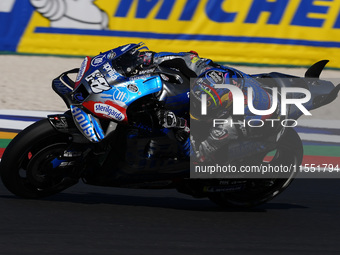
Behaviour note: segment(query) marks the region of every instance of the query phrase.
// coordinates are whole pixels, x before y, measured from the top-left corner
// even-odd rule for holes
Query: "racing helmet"
[[[243,80],[241,75],[232,69],[212,68],[205,71],[197,78],[193,82],[191,86],[190,97],[190,115],[192,119],[197,120],[204,120],[206,121],[223,116],[226,117],[231,115],[232,109],[233,96],[229,89],[225,88],[216,88],[216,84],[229,84],[234,85],[240,87],[243,85]],[[204,103],[202,99],[205,101]]]

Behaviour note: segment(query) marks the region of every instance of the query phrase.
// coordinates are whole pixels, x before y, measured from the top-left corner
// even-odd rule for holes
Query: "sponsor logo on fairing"
[[[104,64],[103,67],[104,69],[107,73],[110,78],[114,81],[119,77],[119,75],[115,69],[111,67],[111,66],[108,62]]]
[[[91,62],[91,65],[95,67],[96,67],[102,64],[106,58],[106,55],[99,55],[95,57],[94,57]]]
[[[127,88],[130,92],[134,93],[138,92],[139,89],[138,88],[135,84],[129,84],[128,83]]]
[[[81,110],[77,107],[73,107],[71,110],[74,117],[74,118],[83,132],[90,140],[94,141],[98,141],[98,139],[93,128],[91,123],[89,119],[86,118],[86,114]]]
[[[130,81],[134,81],[139,80],[150,78],[152,76],[150,74],[146,74],[146,75],[131,77],[129,79]]]
[[[107,58],[110,59],[112,59],[116,57],[116,53],[113,51],[111,51],[111,52],[107,54]]]
[[[85,78],[85,79],[89,84],[91,88],[94,93],[100,93],[107,90],[111,89],[110,85],[108,84],[103,75],[100,71],[96,70]]]
[[[154,72],[154,68],[150,69],[142,70],[140,70],[138,74],[142,75],[147,74],[153,73]]]
[[[95,113],[103,114],[104,115],[115,120],[120,121],[124,120],[125,118],[124,114],[119,111],[119,110],[112,106],[105,104],[99,103],[95,103],[94,105],[94,109]]]
[[[53,84],[58,91],[59,92],[63,94],[66,94],[71,92],[71,89],[67,87],[59,80],[55,79],[53,82]]]
[[[127,92],[121,91],[117,88],[116,89],[113,94],[113,100],[118,101],[125,103],[129,100],[129,94]]]
[[[81,102],[84,101],[84,97],[82,93],[80,92],[75,94],[74,93],[74,97],[77,101]]]
[[[80,81],[84,74],[85,73],[88,61],[88,57],[85,57],[85,58],[82,63],[81,65],[75,81],[76,82]]]

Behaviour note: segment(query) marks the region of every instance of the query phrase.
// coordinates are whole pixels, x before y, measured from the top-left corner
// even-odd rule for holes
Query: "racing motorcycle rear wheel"
[[[2,182],[8,190],[17,196],[25,198],[40,198],[58,193],[66,188],[74,184],[79,181],[71,178],[71,174],[75,169],[72,159],[63,157],[71,142],[72,137],[67,134],[60,133],[53,128],[46,118],[33,124],[18,134],[11,142],[6,149],[2,157],[0,171]]]
[[[233,207],[250,208],[264,203],[274,198],[289,186],[293,180],[296,173],[295,171],[291,171],[285,178],[257,179],[250,179],[246,180],[246,187],[241,191],[232,193],[224,192],[210,194],[209,199],[220,206],[225,207]],[[265,164],[289,166],[295,165],[297,167],[301,165],[303,157],[303,147],[302,142],[295,130],[291,128],[287,128],[278,143],[275,155],[270,162],[264,162],[263,159],[265,155],[261,158],[261,164]]]

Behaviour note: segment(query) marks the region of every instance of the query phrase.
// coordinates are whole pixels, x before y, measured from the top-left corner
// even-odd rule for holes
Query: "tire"
[[[219,193],[213,193],[208,196],[211,201],[222,207],[229,207],[248,208],[260,205],[274,198],[286,189],[291,183],[297,173],[292,172],[284,178],[260,179],[252,179],[246,180],[245,189],[239,192],[231,193],[227,193],[223,192]],[[279,141],[275,155],[271,161],[266,163],[273,165],[291,165],[293,164],[297,166],[301,165],[303,157],[303,146],[300,138],[294,129],[290,128],[286,128],[285,132]],[[262,158],[264,158],[264,154]]]
[[[1,178],[3,183],[8,190],[17,196],[25,198],[40,198],[52,195],[58,193],[66,188],[77,182],[73,180],[66,185],[67,175],[73,170],[74,166],[68,166],[60,168],[59,165],[55,167],[52,161],[58,158],[69,146],[71,142],[71,136],[57,131],[53,128],[47,119],[43,119],[31,125],[18,134],[10,143],[6,149],[2,157],[0,169]]]

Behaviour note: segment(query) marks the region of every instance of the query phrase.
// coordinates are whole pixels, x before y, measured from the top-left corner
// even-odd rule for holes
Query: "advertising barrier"
[[[197,51],[201,57],[207,57],[219,62],[280,65],[309,65],[321,59],[330,59],[329,67],[340,68],[340,1],[336,0],[171,0],[86,0],[80,1],[68,0],[0,0],[0,51],[24,53],[64,55],[94,55],[120,45],[144,41],[151,51]]]

